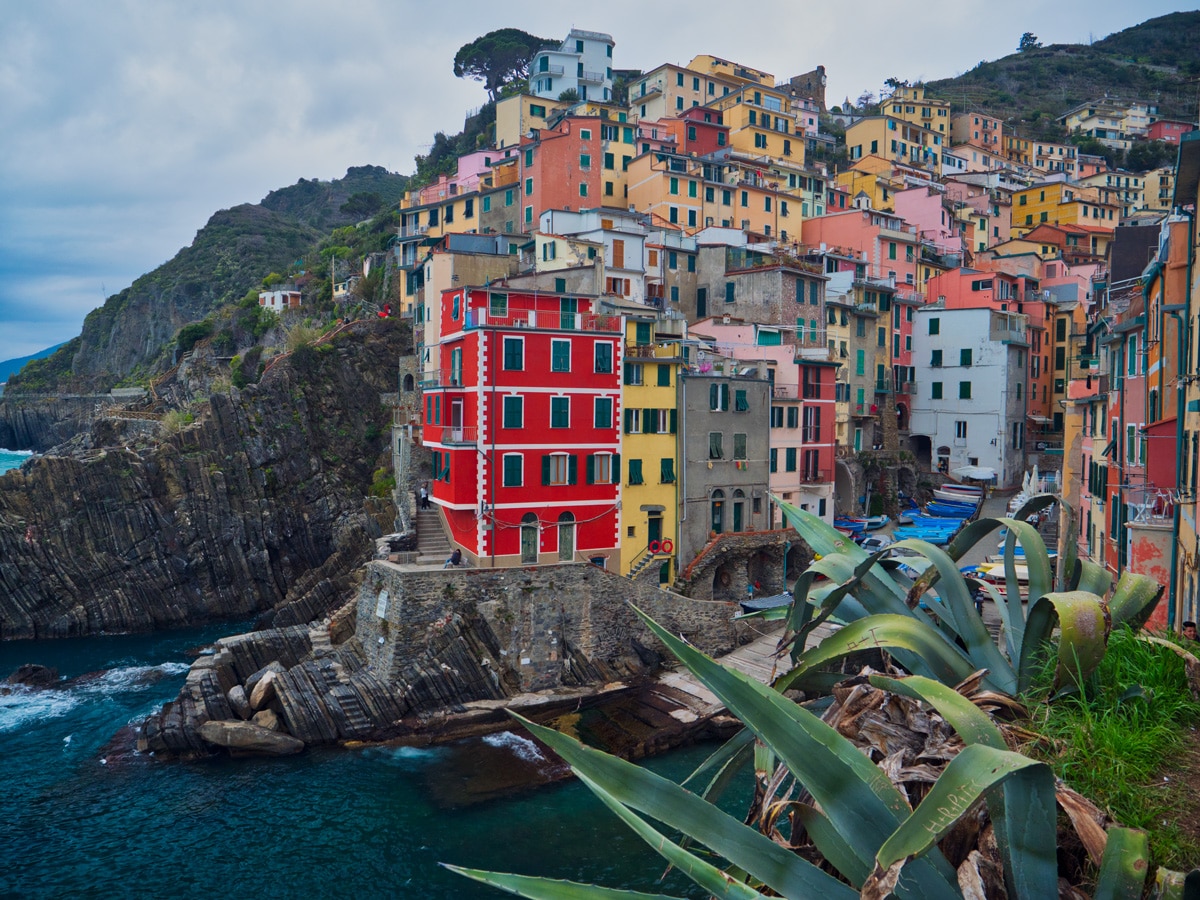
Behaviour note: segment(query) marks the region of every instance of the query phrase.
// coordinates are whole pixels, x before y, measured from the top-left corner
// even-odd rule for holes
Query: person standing
[[[420,497],[420,509],[425,510],[430,509],[429,502],[428,487],[423,483],[419,491]]]

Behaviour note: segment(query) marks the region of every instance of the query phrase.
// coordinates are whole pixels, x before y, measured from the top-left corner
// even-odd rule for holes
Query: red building
[[[1196,127],[1193,123],[1167,119],[1159,119],[1150,125],[1147,131],[1147,139],[1167,142],[1178,145],[1182,135],[1191,132]]]
[[[520,164],[520,182],[522,202],[521,229],[528,232],[534,230],[540,213],[548,209],[575,211],[602,205],[602,171],[606,142],[602,140],[602,129],[610,127],[607,122],[596,117],[566,116],[552,129],[535,130],[533,138],[523,138],[519,148]]]
[[[659,125],[675,135],[678,151],[685,155],[703,156],[726,149],[729,145],[729,126],[724,124],[721,111],[707,107],[693,107],[680,114],[678,118],[660,120]]]
[[[509,566],[588,559],[604,564],[619,548],[620,447],[619,442],[623,324],[621,317],[595,314],[595,298],[513,291],[493,285],[489,289],[469,287],[445,291],[441,298],[439,345],[442,368],[425,384],[424,443],[433,453],[432,501],[442,509],[453,541],[476,566]]]

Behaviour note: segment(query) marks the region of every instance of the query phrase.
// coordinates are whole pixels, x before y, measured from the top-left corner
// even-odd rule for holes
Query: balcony
[[[477,441],[477,428],[473,426],[446,426],[441,429],[440,442],[444,444],[452,444],[475,445]],[[432,439],[436,442],[439,438],[433,434]]]
[[[676,342],[665,342],[645,345],[633,344],[627,344],[625,350],[625,360],[651,360],[661,362],[682,360],[682,354]]]
[[[564,75],[565,71],[563,65],[546,65],[539,68],[537,72],[533,73],[532,77],[536,77],[540,75],[545,75],[560,76]]]
[[[777,399],[798,399],[799,390],[798,385],[791,384],[783,385],[777,384],[773,386],[773,397]]]
[[[583,71],[581,75],[577,79],[585,83],[602,84],[606,78],[605,72]]]
[[[850,403],[850,409],[852,416],[867,417],[875,416],[879,410],[875,404],[859,403]]]
[[[494,314],[489,309],[467,309],[464,325],[465,329],[489,328],[528,329],[617,333],[622,332],[622,322],[619,316],[564,312],[547,310],[515,310],[503,315]]]
[[[420,379],[420,385],[423,390],[438,388],[463,387],[462,371],[455,369],[439,369],[423,372]]]
[[[801,471],[800,479],[801,483],[809,484],[820,483],[827,483],[830,479],[828,471],[823,469],[807,469]]]

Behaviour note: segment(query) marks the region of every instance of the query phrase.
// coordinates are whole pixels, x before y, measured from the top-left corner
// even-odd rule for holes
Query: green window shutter
[[[628,476],[629,484],[634,485],[639,485],[643,483],[641,464],[641,459],[630,459],[628,466]]]
[[[673,483],[675,479],[673,468],[674,459],[670,458],[662,458],[660,464],[660,482],[665,483]]]
[[[633,364],[628,362],[623,364],[623,384],[628,385],[632,384],[632,378]]]
[[[568,484],[573,485],[577,484],[577,457],[571,454],[568,458]]]
[[[657,411],[652,408],[647,408],[642,410],[642,421],[643,433],[650,434],[657,433]]]
[[[551,455],[542,455],[542,485],[549,485],[551,476]]]
[[[565,293],[566,289],[566,278],[555,278],[555,293]]]
[[[615,485],[620,483],[620,454],[612,454],[612,481]]]
[[[669,387],[670,385],[670,367],[667,365],[659,364],[657,367],[657,385]]]
[[[677,410],[673,408],[669,412],[669,433],[674,434],[677,432]]]
[[[595,483],[595,454],[589,454],[586,458],[586,483],[590,485]]]
[[[633,410],[628,408],[624,409],[624,430],[626,434],[632,433],[632,416]]]
[[[748,411],[749,407],[746,390],[742,389],[735,390],[735,411]]]

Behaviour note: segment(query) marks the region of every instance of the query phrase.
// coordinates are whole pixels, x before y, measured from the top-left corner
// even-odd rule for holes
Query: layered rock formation
[[[389,527],[393,512],[366,498],[373,471],[386,452],[390,411],[379,400],[394,384],[396,357],[408,350],[410,335],[401,323],[385,320],[359,324],[320,348],[304,347],[272,368],[258,385],[214,395],[192,424],[147,450],[112,447],[74,456],[45,456],[0,479],[0,634],[5,638],[41,638],[159,629],[278,612],[284,622],[307,621],[339,605],[352,588],[357,568],[373,554],[373,538]]]

